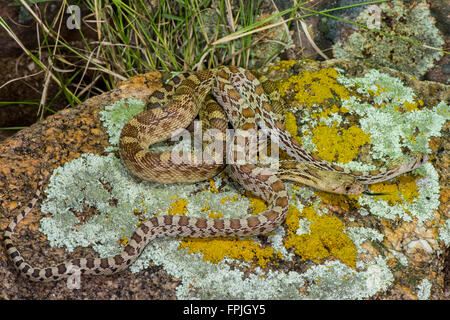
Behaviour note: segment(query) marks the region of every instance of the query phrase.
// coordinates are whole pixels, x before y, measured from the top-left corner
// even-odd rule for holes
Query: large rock
[[[130,269],[112,276],[82,277],[81,289],[70,290],[64,281],[56,283],[33,283],[18,275],[2,248],[0,252],[0,296],[5,299],[24,298],[103,298],[107,299],[144,298],[164,299],[175,298],[241,298],[392,299],[445,299],[444,258],[450,239],[450,223],[447,204],[448,130],[448,109],[449,87],[438,83],[419,81],[393,70],[342,60],[334,60],[321,63],[310,61],[282,62],[262,71],[275,81],[280,93],[289,101],[286,111],[287,129],[306,146],[324,158],[350,168],[367,169],[384,166],[408,150],[430,153],[430,160],[425,166],[388,182],[374,185],[370,190],[389,194],[376,197],[347,197],[328,194],[293,184],[288,184],[292,207],[284,225],[268,235],[247,239],[159,239],[151,242]],[[138,181],[127,173],[115,153],[118,133],[128,117],[142,109],[142,101],[161,83],[157,74],[146,74],[123,83],[111,92],[90,99],[77,107],[60,112],[0,143],[0,181],[1,207],[0,228],[5,229],[9,221],[32,197],[41,180],[45,181],[46,198],[42,207],[37,206],[16,230],[15,244],[32,265],[45,266],[76,257],[114,255],[127,240],[138,222],[156,213],[166,213],[216,217],[240,217],[261,212],[266,207],[263,202],[235,187],[224,174],[212,180],[193,185],[160,185]]]

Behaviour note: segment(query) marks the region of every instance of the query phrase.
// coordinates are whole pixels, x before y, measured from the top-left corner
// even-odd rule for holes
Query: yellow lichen
[[[246,195],[250,203],[250,207],[252,215],[257,215],[261,213],[267,209],[267,206],[265,202],[261,199],[257,197],[256,197],[249,192],[247,190]]]
[[[294,206],[290,206],[287,214],[285,222],[287,226],[290,231],[295,233],[298,227],[299,223],[300,215],[301,215],[298,209]]]
[[[356,201],[357,197],[357,196],[335,194],[327,192],[320,191],[316,191],[315,194],[317,196],[321,199],[323,203],[329,205],[329,206],[338,207],[344,211],[348,212],[349,211],[353,208],[359,209],[360,208],[360,204]]]
[[[332,68],[326,68],[313,72],[305,71],[299,75],[290,77],[279,84],[279,88],[282,96],[284,96],[289,92],[293,91],[295,95],[295,100],[301,104],[305,104],[309,106],[316,104],[320,104],[329,99],[343,98],[347,99],[350,94],[346,88],[338,83],[336,79],[338,75],[337,71]]]
[[[214,219],[218,218],[222,218],[224,216],[223,213],[212,210],[212,212],[211,210],[208,214],[208,217]]]
[[[396,106],[395,105],[394,110],[402,112],[408,112],[417,111],[421,110],[417,107],[420,106],[418,105],[423,106],[423,101],[419,99],[419,100],[412,103],[405,101],[402,106]]]
[[[170,208],[168,210],[168,214],[171,215],[185,215],[185,214],[187,211],[187,199],[180,199],[170,204]]]
[[[221,199],[220,201],[222,204],[226,202],[227,201],[234,202],[239,201],[240,197],[239,199],[238,195],[233,195],[233,197],[228,196]]]
[[[372,96],[379,96],[383,94],[384,93],[388,92],[388,89],[381,87],[380,84],[376,83],[375,86],[377,87],[376,91],[374,91],[370,89],[368,89],[368,93]]]
[[[209,182],[210,187],[209,190],[211,193],[217,193],[219,192],[217,186],[216,188],[215,181],[212,179],[210,179]]]
[[[314,111],[310,115],[312,119],[327,119],[332,115],[340,112],[344,113],[349,111],[344,107],[340,107],[337,103],[341,99],[347,99],[350,94],[348,90],[337,82],[338,72],[332,68],[326,68],[315,72],[310,72],[306,71],[298,76],[293,76],[285,80],[280,83],[280,91],[283,96],[290,92],[295,94],[295,100],[301,104],[305,104],[309,106],[316,104],[320,104],[324,106]],[[347,129],[339,128],[338,123],[334,123],[331,127],[320,122],[315,128],[311,129],[312,141],[315,145],[317,149],[316,155],[323,159],[331,162],[336,161],[342,163],[347,163],[355,159],[361,146],[370,142],[370,135],[366,133],[361,129],[355,126],[351,126]],[[302,144],[302,138],[298,136],[298,129],[295,116],[290,112],[286,112],[285,117],[285,125],[288,132]],[[282,152],[280,152],[281,159],[289,158]]]
[[[343,107],[339,107],[338,105],[334,104],[332,104],[332,105],[323,109],[323,111],[319,112],[312,113],[311,116],[312,119],[327,119],[332,115],[338,113],[338,112],[345,113],[349,111],[347,108]]]
[[[286,111],[285,114],[285,127],[288,132],[297,140],[301,143],[301,139],[298,135],[298,128],[295,115],[291,112],[290,111]]]
[[[295,60],[283,60],[278,62],[277,62],[270,66],[269,65],[269,70],[283,71],[287,71],[288,70],[293,66],[299,62]]]
[[[349,237],[343,232],[344,226],[341,220],[335,217],[324,214],[320,216],[316,212],[313,206],[305,207],[301,214],[297,208],[290,206],[286,222],[288,227],[288,235],[285,241],[285,248],[295,248],[295,254],[299,255],[304,260],[311,260],[315,262],[330,257],[336,257],[349,266],[355,269],[356,265],[357,251],[356,247]],[[298,227],[298,220],[301,216],[311,222],[310,232],[306,234],[299,235],[295,233]]]
[[[417,177],[410,175],[398,176],[393,182],[384,182],[370,185],[369,190],[374,193],[387,193],[384,195],[375,196],[378,198],[388,202],[391,205],[402,205],[402,203],[407,202],[412,203],[413,200],[419,195],[416,182]]]
[[[347,129],[343,130],[334,125],[330,128],[324,124],[319,124],[312,132],[313,136],[312,140],[317,148],[316,154],[321,158],[330,162],[335,161],[342,163],[347,163],[353,160],[357,155],[360,147],[370,142],[370,135],[366,133],[361,129],[355,126],[352,126]]]
[[[213,263],[217,263],[221,261],[226,257],[233,259],[242,260],[248,262],[253,261],[261,267],[265,267],[267,263],[274,258],[281,258],[281,253],[277,252],[271,247],[263,247],[252,239],[215,238],[214,239],[196,238],[186,238],[181,241],[178,249],[187,249],[188,253],[199,253],[203,254],[203,260]]]

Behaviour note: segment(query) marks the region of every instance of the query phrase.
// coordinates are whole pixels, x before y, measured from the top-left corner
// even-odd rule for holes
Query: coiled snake
[[[243,219],[209,219],[172,215],[153,217],[139,225],[121,253],[109,258],[83,258],[70,260],[55,266],[40,268],[33,267],[25,261],[12,242],[12,234],[16,226],[32,209],[40,197],[40,189],[26,208],[17,214],[5,230],[4,241],[9,257],[21,274],[34,281],[56,281],[70,276],[75,271],[85,274],[111,274],[127,268],[140,254],[149,241],[160,236],[210,237],[227,236],[244,236],[262,234],[271,231],[284,221],[289,205],[287,192],[282,180],[293,180],[330,192],[345,194],[359,194],[365,190],[367,184],[384,181],[420,166],[427,160],[425,156],[414,156],[383,171],[374,171],[369,173],[355,172],[344,173],[342,169],[322,160],[303,148],[286,130],[278,115],[274,112],[261,84],[251,72],[237,67],[223,67],[216,69],[178,75],[150,96],[147,110],[133,117],[124,127],[121,133],[119,147],[121,157],[126,167],[135,175],[145,180],[165,182],[193,182],[203,180],[213,176],[221,170],[222,165],[205,163],[174,163],[169,152],[149,152],[148,147],[154,143],[168,139],[174,131],[187,127],[199,113],[206,119],[207,126],[224,132],[230,122],[236,133],[233,141],[238,141],[232,155],[232,159],[246,159],[251,138],[242,133],[261,128],[283,149],[297,161],[282,162],[278,171],[274,172],[257,163],[230,163],[231,174],[243,187],[267,202],[269,208],[261,214]],[[217,104],[209,94],[211,90]],[[166,103],[170,95],[170,102]]]

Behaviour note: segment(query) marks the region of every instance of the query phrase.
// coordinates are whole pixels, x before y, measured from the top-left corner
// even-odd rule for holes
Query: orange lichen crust
[[[313,206],[305,207],[301,213],[296,207],[291,206],[289,210],[286,222],[288,229],[287,237],[285,241],[285,248],[295,248],[295,254],[299,256],[304,260],[311,260],[315,262],[331,257],[336,257],[351,268],[356,268],[357,248],[348,236],[343,232],[344,226],[341,220],[336,217],[330,216],[325,214],[321,215],[317,214]],[[306,218],[311,223],[309,227],[310,233],[300,235],[296,234],[300,217]]]

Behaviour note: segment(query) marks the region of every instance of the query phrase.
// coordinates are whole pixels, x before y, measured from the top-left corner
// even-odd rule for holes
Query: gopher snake
[[[216,174],[221,166],[214,164],[174,164],[167,152],[153,153],[148,151],[148,146],[168,138],[174,130],[187,127],[197,115],[202,104],[209,104],[212,109],[207,113],[211,126],[223,130],[227,127],[227,122],[216,103],[210,101],[208,94],[211,90],[217,102],[221,105],[233,127],[245,131],[261,128],[296,160],[284,162],[277,174],[269,172],[257,164],[230,164],[231,173],[242,186],[268,203],[268,209],[259,215],[243,219],[209,219],[170,215],[154,217],[140,224],[121,253],[109,258],[83,258],[70,260],[55,266],[40,268],[33,267],[25,261],[13,244],[11,237],[16,226],[32,209],[40,197],[40,188],[26,209],[15,216],[4,233],[4,241],[9,257],[21,274],[34,281],[56,281],[70,276],[75,271],[85,274],[111,274],[127,268],[140,254],[149,241],[160,236],[214,237],[223,236],[244,236],[262,234],[272,230],[284,221],[289,205],[286,188],[281,180],[294,180],[330,192],[345,194],[357,194],[363,192],[367,184],[386,180],[413,169],[426,161],[426,157],[418,157],[394,166],[384,171],[376,171],[365,174],[361,172],[352,172],[345,174],[342,169],[324,161],[302,148],[300,144],[288,134],[282,123],[272,109],[260,83],[249,71],[234,67],[221,67],[221,68],[176,76],[160,90],[155,91],[149,101],[148,110],[132,118],[122,130],[119,147],[121,158],[128,169],[137,176],[147,180],[166,182],[186,181],[191,182],[203,180]],[[249,143],[249,138],[244,136],[243,142],[234,151],[234,157],[243,156]],[[163,107],[162,102],[166,101],[167,95],[172,95],[171,102]]]

